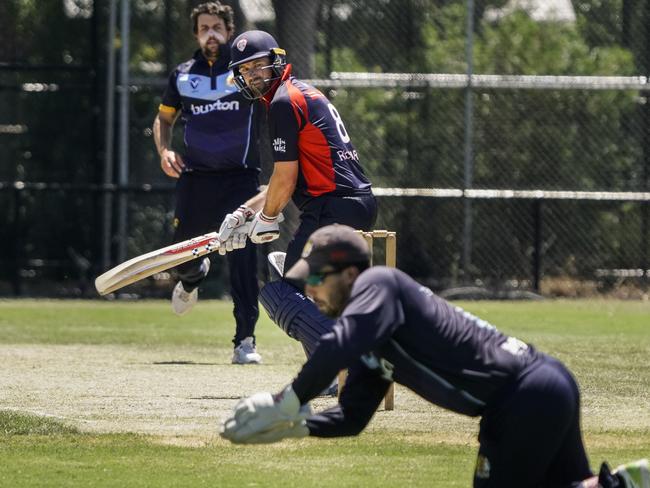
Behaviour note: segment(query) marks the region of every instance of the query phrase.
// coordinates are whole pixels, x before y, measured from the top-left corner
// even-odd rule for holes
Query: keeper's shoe
[[[650,488],[650,467],[647,459],[640,459],[617,467],[613,472],[622,482],[621,486],[625,488]]]
[[[173,290],[171,301],[172,308],[175,314],[180,316],[190,312],[198,300],[198,287],[196,287],[190,291],[186,291],[181,281],[179,281],[176,285]],[[200,267],[201,272],[203,273],[204,277],[208,274],[210,267],[210,258],[204,258]]]
[[[248,364],[258,364],[262,362],[261,355],[256,350],[253,337],[247,337],[242,340],[240,344],[234,348],[232,360],[232,364],[239,364],[243,365]]]

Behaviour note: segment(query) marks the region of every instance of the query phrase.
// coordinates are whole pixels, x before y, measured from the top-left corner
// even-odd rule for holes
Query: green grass
[[[307,440],[268,446],[233,446],[217,441],[194,447],[159,444],[156,439],[133,435],[44,435],[0,437],[0,486],[35,486],[47,484],[51,486],[257,486],[394,486],[405,483],[409,486],[436,486],[429,480],[452,480],[437,486],[463,487],[470,483],[473,458],[468,449],[460,446],[431,445],[374,434],[347,440]]]
[[[0,300],[0,343],[10,344],[23,343],[56,344],[140,344],[173,345],[205,345],[207,341],[229,340],[232,333],[231,303],[218,301],[204,302],[187,316],[179,318],[168,312],[168,303],[157,301],[112,302],[106,301],[71,301]],[[457,302],[461,307],[491,322],[504,332],[520,335],[524,340],[554,345],[563,342],[566,334],[576,338],[582,337],[603,341],[621,338],[647,337],[650,327],[650,303],[600,300],[583,301],[502,302]],[[284,341],[285,337],[261,311],[259,333],[272,342]]]
[[[54,419],[11,411],[0,411],[0,435],[7,437],[15,436],[36,435],[77,434],[79,434],[79,430]]]
[[[0,342],[10,344],[101,344],[136,345],[177,345],[181,346],[202,345],[218,342],[227,343],[232,337],[234,329],[231,303],[215,301],[195,309],[190,315],[179,317],[172,314],[168,303],[157,301],[111,302],[105,301],[47,301],[20,300],[16,301],[0,301]],[[260,327],[261,332],[274,341],[281,341],[283,334],[269,323],[267,327]]]
[[[357,438],[333,440],[308,439],[267,446],[231,446],[212,434],[200,438],[86,433],[82,427],[51,418],[3,410],[0,390],[0,486],[413,486],[470,487],[477,442],[451,425],[433,425],[425,420],[417,430],[400,430],[399,411],[383,414],[396,416],[389,429],[377,424]],[[544,301],[540,302],[472,302],[459,304],[505,331],[561,358],[572,368],[582,387],[584,403],[584,436],[594,468],[602,458],[615,464],[650,455],[650,304],[646,302],[594,301]],[[178,319],[169,312],[167,302],[20,301],[0,301],[0,344],[70,344],[201,347],[228,344],[234,331],[230,303],[204,302],[188,316]],[[289,339],[263,316],[256,335],[267,352],[286,350]]]

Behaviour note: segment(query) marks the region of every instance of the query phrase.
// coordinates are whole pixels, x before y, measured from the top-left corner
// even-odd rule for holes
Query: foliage
[[[374,186],[461,188],[468,181],[477,188],[647,191],[646,110],[637,91],[473,90],[472,153],[466,152],[465,111],[468,98],[463,89],[402,86],[386,89],[337,88],[328,92],[344,119]],[[28,129],[17,135],[0,134],[4,154],[0,168],[0,181],[16,180],[92,184],[103,180],[106,53],[108,2],[94,2],[94,18],[69,15],[61,3],[9,0],[0,5],[0,61],[42,65],[39,69],[0,71],[0,102],[7,108],[0,117],[0,124],[18,124]],[[645,15],[649,12],[643,2],[594,0],[573,2],[577,18],[575,24],[534,21],[522,10],[488,23],[483,15],[486,9],[504,7],[505,0],[476,2],[473,72],[506,75],[630,75],[649,72]],[[318,11],[315,53],[315,76],[327,77],[331,71],[466,73],[466,2],[458,0],[322,0]],[[97,274],[99,263],[101,206],[98,193],[33,191],[0,195],[11,215],[0,235],[0,255],[9,256],[0,275],[2,285],[22,274],[40,279],[83,279],[69,255],[78,253],[91,262]],[[168,73],[177,63],[189,58],[196,47],[188,16],[195,2],[186,0],[132,1],[130,74],[139,81],[130,88],[130,183],[173,185],[160,171],[150,129]],[[545,271],[589,278],[597,267],[642,267],[650,241],[641,231],[648,213],[634,204],[606,208],[577,206],[573,212],[557,212],[562,205],[551,205],[540,215],[561,219],[547,223],[542,248],[548,252]],[[378,224],[400,232],[400,267],[443,286],[459,282],[463,209],[460,201],[383,198]],[[473,274],[464,280],[529,280],[533,223],[528,203],[474,203]],[[168,238],[172,198],[153,200],[149,194],[130,194],[129,254],[143,252]],[[300,45],[298,30],[288,28],[282,35],[290,45]],[[24,91],[22,83],[41,83],[45,91]],[[261,20],[256,27],[274,30],[273,21]],[[474,171],[466,175],[464,165],[470,155]],[[26,256],[34,257],[40,268],[28,263]],[[115,46],[120,48],[119,18]],[[635,253],[621,251],[631,242]]]
[[[470,178],[474,187],[493,188],[609,190],[636,190],[644,140],[630,128],[641,126],[636,92],[608,91],[484,90],[474,92],[473,171]],[[384,98],[368,91],[337,101],[374,182],[380,186],[463,187],[464,95],[461,91],[408,89],[385,90]],[[474,72],[487,74],[542,75],[627,75],[635,73],[632,53],[610,38],[585,33],[598,17],[607,27],[616,13],[610,9],[609,14],[580,16],[577,25],[535,21],[520,10],[492,24],[482,21],[474,46]],[[401,17],[386,15],[381,3],[378,8],[351,14],[348,21],[370,25],[373,31],[388,30],[405,15],[412,21],[409,39],[392,39],[371,37],[363,30],[352,46],[368,71],[414,71],[462,73],[466,70],[464,29],[466,12],[461,1],[430,6],[416,20],[404,13],[412,2],[403,2]],[[531,268],[531,225],[525,204],[502,204],[497,212],[480,211],[485,205],[474,208],[476,236],[492,234],[491,240],[475,239],[472,273],[476,278],[503,282],[509,276],[523,278]],[[390,201],[390,217],[382,215],[398,232],[403,242],[427,242],[435,257],[429,260],[425,249],[400,254],[400,266],[413,273],[455,279],[460,253],[448,244],[459,241],[458,211],[432,212],[431,205],[421,211],[409,199]],[[565,229],[585,229],[573,239],[560,239],[553,227],[545,237],[551,256],[570,256],[580,252],[579,243],[603,241],[599,255],[572,272],[589,274],[596,262],[604,263],[620,244],[620,233],[607,233],[604,239],[599,221],[605,223],[606,215],[597,211],[563,214]],[[549,273],[563,273],[565,261],[547,269]],[[637,215],[638,207],[627,207],[621,211]],[[369,128],[357,137],[355,127]]]

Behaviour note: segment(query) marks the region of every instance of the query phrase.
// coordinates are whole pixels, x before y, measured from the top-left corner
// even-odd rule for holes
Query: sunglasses
[[[342,272],[344,268],[336,269],[328,271],[324,271],[316,273],[311,274],[306,278],[305,283],[310,286],[318,286],[322,284],[327,276],[335,274]]]

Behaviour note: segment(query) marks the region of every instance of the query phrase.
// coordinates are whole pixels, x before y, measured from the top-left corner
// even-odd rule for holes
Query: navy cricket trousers
[[[335,223],[347,225],[356,229],[369,231],[375,223],[377,212],[377,205],[375,197],[370,194],[351,197],[329,196],[325,195],[311,199],[301,207],[300,222],[299,226],[288,246],[284,269],[287,270],[297,262],[310,235],[319,228]]]
[[[564,365],[555,359],[544,355],[541,364],[534,366],[509,388],[505,395],[487,408],[481,419],[479,437],[480,446],[474,481],[474,488],[562,488],[574,486],[580,481],[592,476],[582,439],[580,427],[580,396],[578,387],[573,377]]]
[[[181,174],[176,186],[176,207],[174,243],[218,229],[226,214],[235,210],[247,200],[259,192],[258,171],[241,169],[214,173],[188,172]],[[244,337],[253,336],[259,314],[258,301],[259,288],[257,276],[257,246],[247,244],[245,248],[228,253],[225,258],[228,262],[230,281],[230,291],[234,304],[234,314],[236,329],[233,344],[238,345]],[[175,272],[177,279],[181,280],[187,290],[198,287],[204,276],[199,268],[202,260],[194,260],[176,267]],[[216,259],[222,258],[216,254]]]

